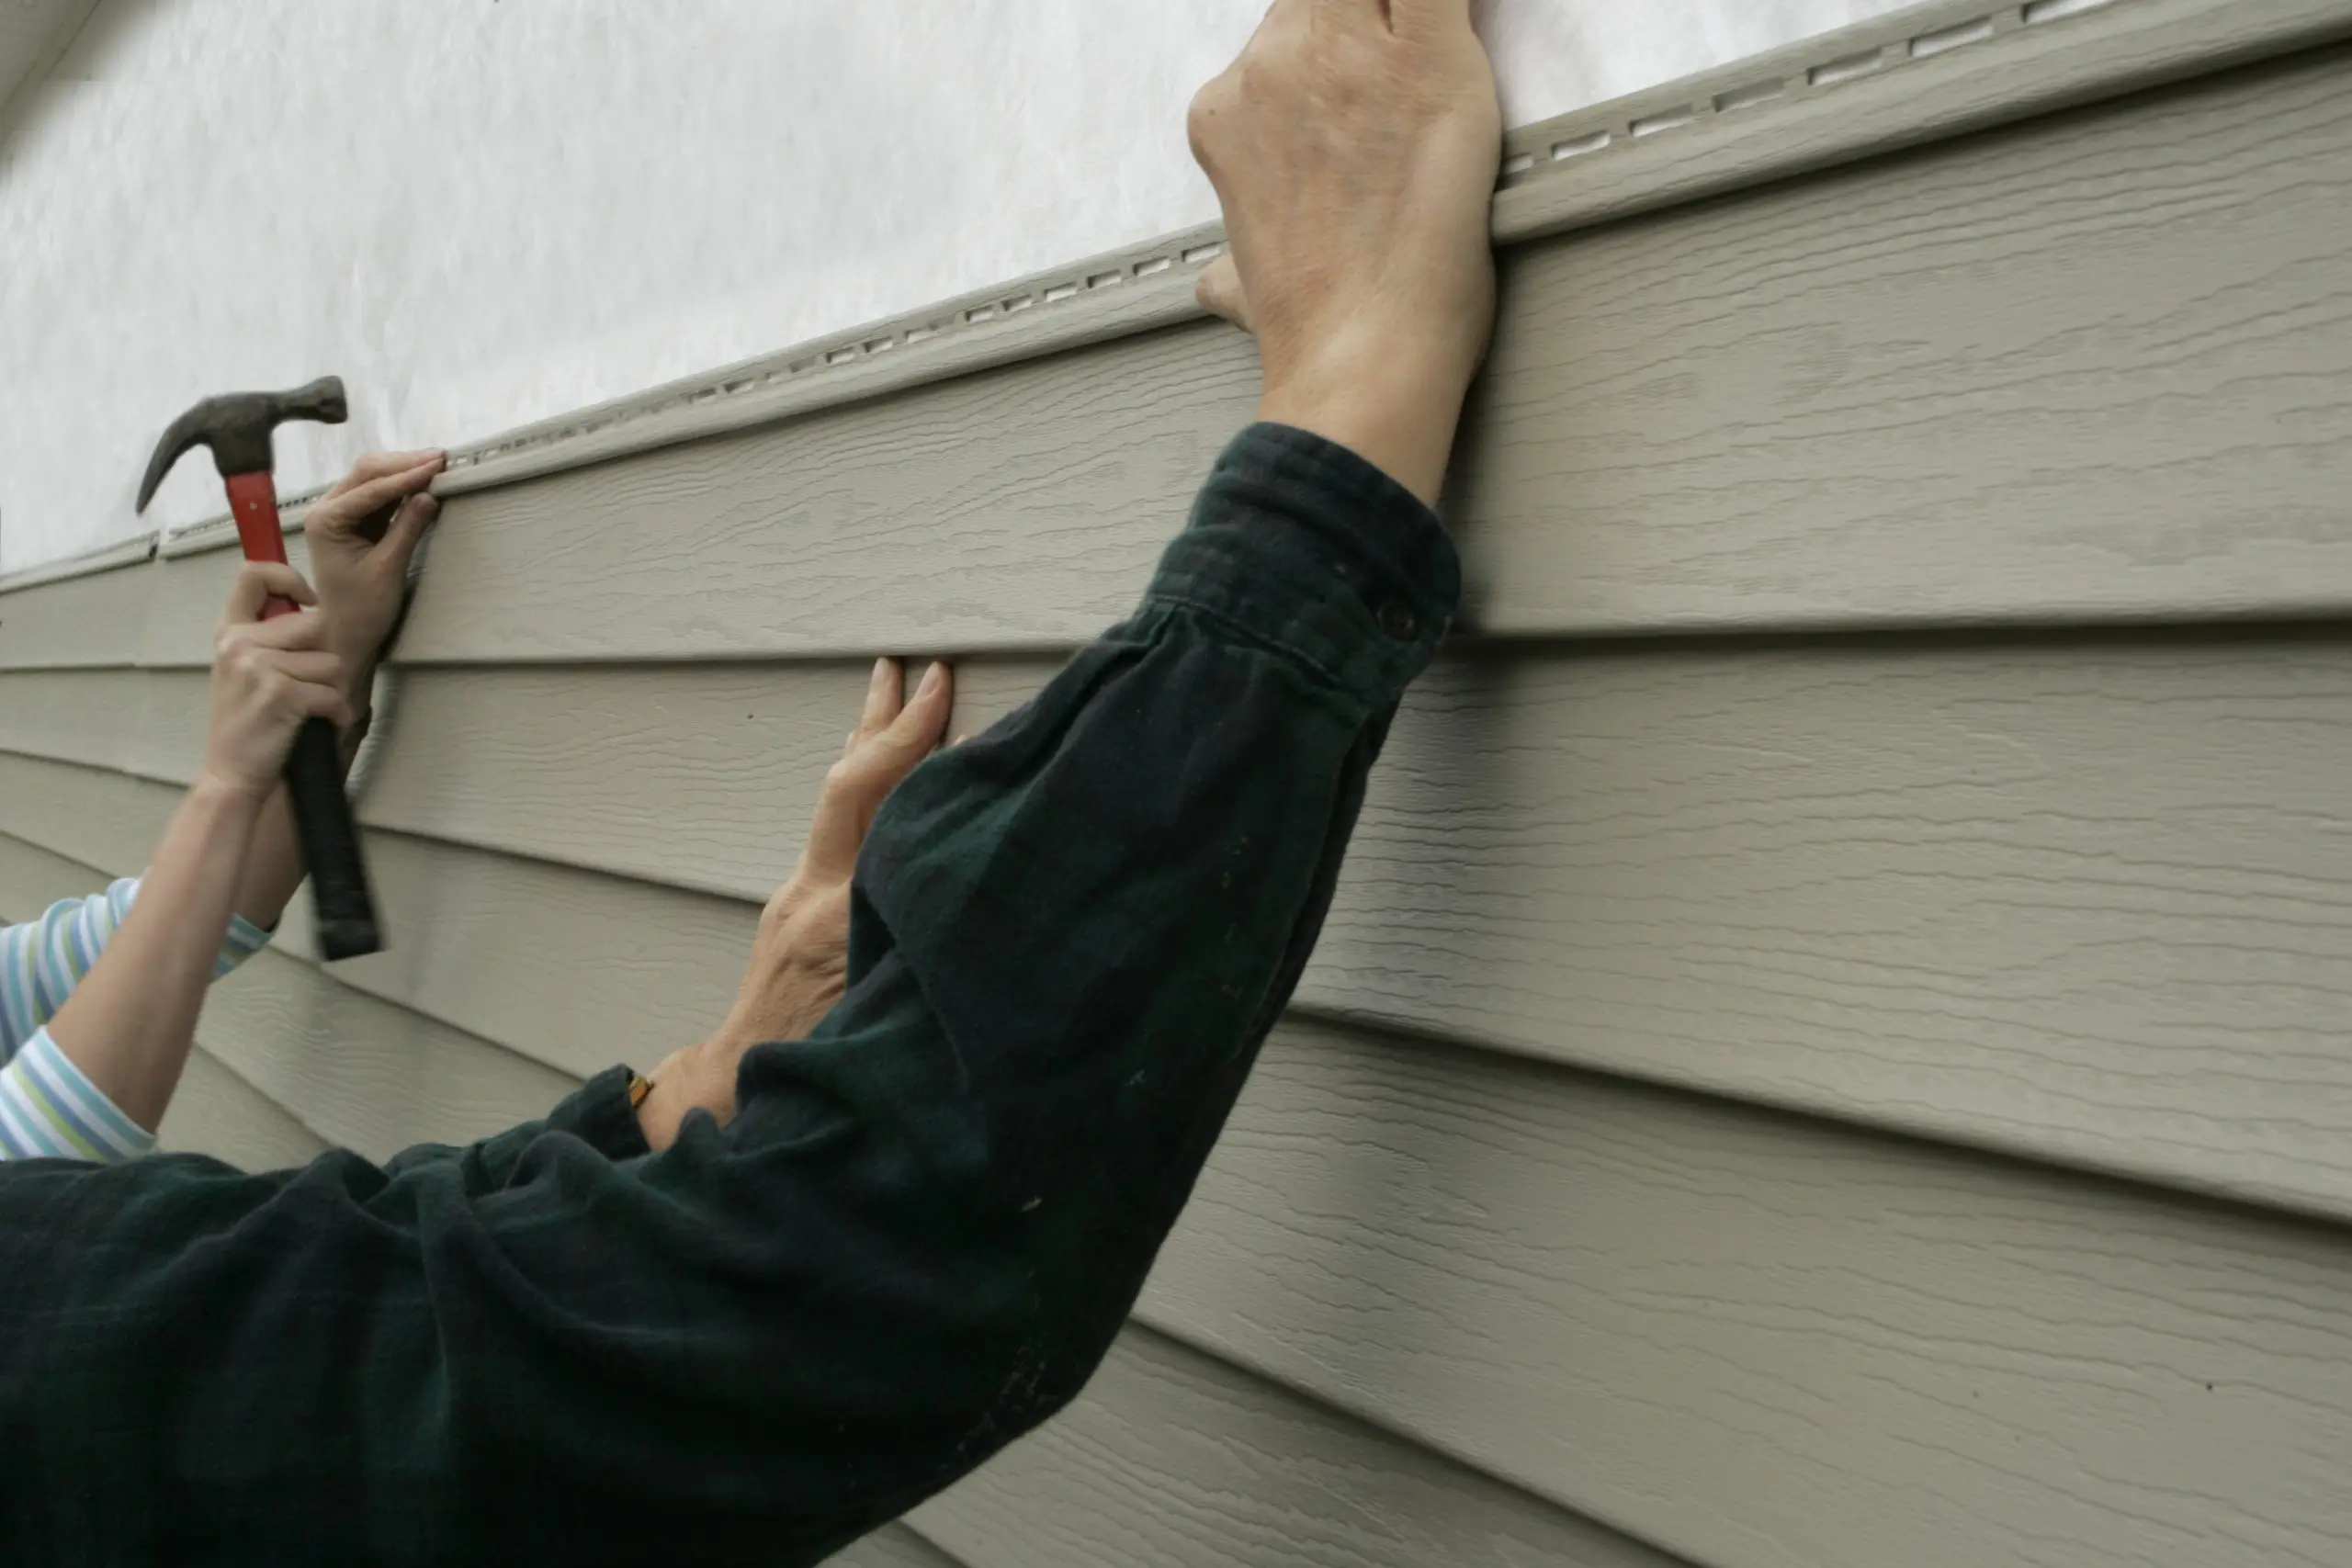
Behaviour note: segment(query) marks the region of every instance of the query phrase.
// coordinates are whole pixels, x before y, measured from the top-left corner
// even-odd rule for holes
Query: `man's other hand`
[[[1261,417],[1306,429],[1353,449],[1430,502],[1438,496],[1463,399],[1491,334],[1495,286],[1488,222],[1500,152],[1500,115],[1491,64],[1471,24],[1471,0],[1276,0],[1240,58],[1196,96],[1189,120],[1193,148],[1223,203],[1230,249],[1202,277],[1202,303],[1257,335],[1266,378]]]
[[[953,677],[945,665],[933,664],[910,697],[900,664],[887,659],[876,664],[859,726],[827,776],[806,845],[790,880],[769,902],[763,913],[752,958],[728,1019],[708,1041],[675,1053],[647,1077],[652,1086],[638,1107],[640,1126],[653,1149],[667,1147],[692,1110],[708,1110],[722,1124],[734,1115],[736,1072],[743,1054],[757,1043],[802,1038],[830,1010],[843,992],[851,886],[858,855],[874,819],[890,792],[940,746],[953,706]]]

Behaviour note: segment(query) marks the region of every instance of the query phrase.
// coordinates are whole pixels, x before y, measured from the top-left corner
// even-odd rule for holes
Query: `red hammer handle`
[[[225,486],[244,558],[249,561],[284,564],[288,561],[272,473],[257,472],[226,477]],[[292,600],[273,594],[266,603],[262,619],[275,618],[299,608]]]

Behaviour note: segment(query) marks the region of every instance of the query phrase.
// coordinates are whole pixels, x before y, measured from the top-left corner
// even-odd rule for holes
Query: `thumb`
[[[259,622],[269,599],[279,596],[304,606],[316,604],[316,594],[290,564],[250,562],[242,567],[232,585],[223,617],[224,626]]]
[[[1196,299],[1203,308],[1247,332],[1251,331],[1247,297],[1232,253],[1228,250],[1214,260],[1202,275],[1196,288]]]
[[[383,555],[385,570],[396,575],[404,574],[418,545],[437,517],[440,502],[429,494],[420,493],[410,497],[401,504],[389,526],[379,548]]]

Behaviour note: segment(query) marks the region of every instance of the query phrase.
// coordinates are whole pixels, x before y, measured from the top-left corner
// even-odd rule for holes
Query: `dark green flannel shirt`
[[[808,1038],[751,1052],[729,1126],[697,1113],[671,1150],[648,1153],[616,1067],[534,1122],[465,1149],[419,1147],[379,1168],[336,1151],[295,1172],[246,1176],[199,1156],[160,1156],[109,1169],[46,1161],[0,1166],[0,1564],[808,1564],[952,1483],[1074,1397],[1115,1336],[1316,937],[1371,766],[1398,698],[1448,625],[1459,592],[1456,557],[1430,510],[1351,453],[1297,430],[1260,424],[1227,450],[1135,615],[1084,650],[1023,710],[917,771],[879,814],[857,871],[846,997]]]

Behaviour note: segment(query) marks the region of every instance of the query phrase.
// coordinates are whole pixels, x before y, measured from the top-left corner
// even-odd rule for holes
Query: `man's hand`
[[[1218,191],[1231,249],[1203,275],[1201,302],[1257,335],[1266,378],[1260,417],[1305,428],[1350,447],[1432,503],[1441,487],[1461,405],[1491,333],[1495,287],[1487,217],[1500,159],[1500,115],[1491,64],[1470,23],[1471,0],[1277,0],[1239,59],[1195,96],[1189,122],[1194,154]]]
[[[883,660],[875,668],[859,728],[850,735],[842,758],[830,770],[802,855],[789,882],[770,900],[762,917],[753,956],[727,1020],[707,1042],[678,1051],[647,1076],[652,1087],[638,1107],[640,1125],[653,1149],[668,1147],[690,1111],[707,1109],[723,1124],[734,1114],[736,1071],[743,1054],[757,1043],[802,1038],[832,1007],[843,991],[851,886],[859,852],[875,818],[890,791],[939,747],[953,705],[953,680],[945,665],[933,664],[910,699],[904,695],[904,673],[895,660]]]
[[[355,688],[351,693],[355,709],[365,709],[375,663],[401,612],[409,561],[438,512],[438,502],[424,491],[447,462],[445,453],[430,451],[368,455],[305,514],[304,528],[328,646],[343,660]]]

